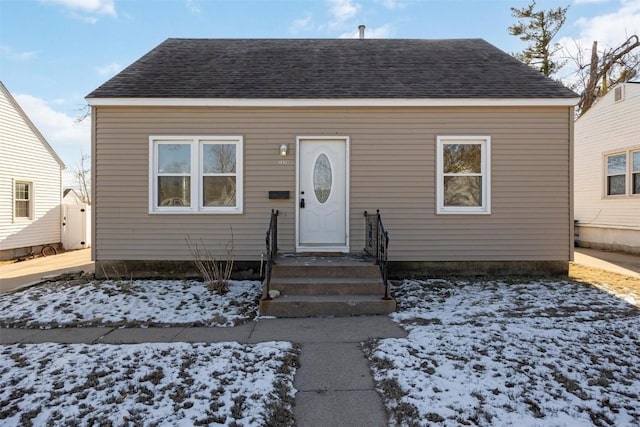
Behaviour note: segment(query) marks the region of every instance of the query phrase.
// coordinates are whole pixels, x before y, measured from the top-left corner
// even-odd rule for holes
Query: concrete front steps
[[[270,289],[280,291],[280,296],[273,299],[261,299],[260,304],[260,316],[288,317],[341,316],[387,314],[395,310],[396,304],[394,299],[384,300],[384,288],[379,269],[372,258],[351,254],[331,256],[320,256],[292,254],[283,254],[278,257],[272,271]]]

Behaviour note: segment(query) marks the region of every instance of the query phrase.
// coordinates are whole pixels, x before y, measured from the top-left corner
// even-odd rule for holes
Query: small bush
[[[231,228],[231,240],[225,246],[225,261],[219,260],[205,245],[201,238],[199,243],[195,243],[187,236],[186,241],[190,251],[194,258],[194,263],[201,274],[208,288],[212,291],[219,294],[224,294],[229,291],[228,282],[230,279],[234,262],[234,243],[233,232]]]

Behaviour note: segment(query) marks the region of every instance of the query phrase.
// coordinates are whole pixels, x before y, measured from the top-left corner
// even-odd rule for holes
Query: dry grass
[[[640,279],[612,272],[571,263],[569,270],[569,278],[576,281],[591,284],[599,288],[618,296],[627,295],[632,294],[638,302],[640,299]]]

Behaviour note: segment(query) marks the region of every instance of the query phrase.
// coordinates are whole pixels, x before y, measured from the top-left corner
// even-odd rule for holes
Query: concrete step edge
[[[379,277],[364,278],[360,277],[317,277],[313,278],[297,277],[272,277],[270,283],[272,287],[274,284],[293,285],[325,285],[342,284],[365,285],[372,284],[374,285],[383,284],[382,279]]]
[[[387,314],[395,311],[396,305],[395,300],[383,300],[379,295],[348,295],[338,296],[330,295],[328,296],[287,296],[271,300],[261,300],[260,305],[260,312],[261,316],[294,317],[333,316],[349,316],[366,315]]]

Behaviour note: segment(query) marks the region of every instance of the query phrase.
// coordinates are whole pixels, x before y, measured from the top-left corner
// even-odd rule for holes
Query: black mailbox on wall
[[[290,192],[288,191],[269,191],[269,199],[289,199],[290,197]]]

